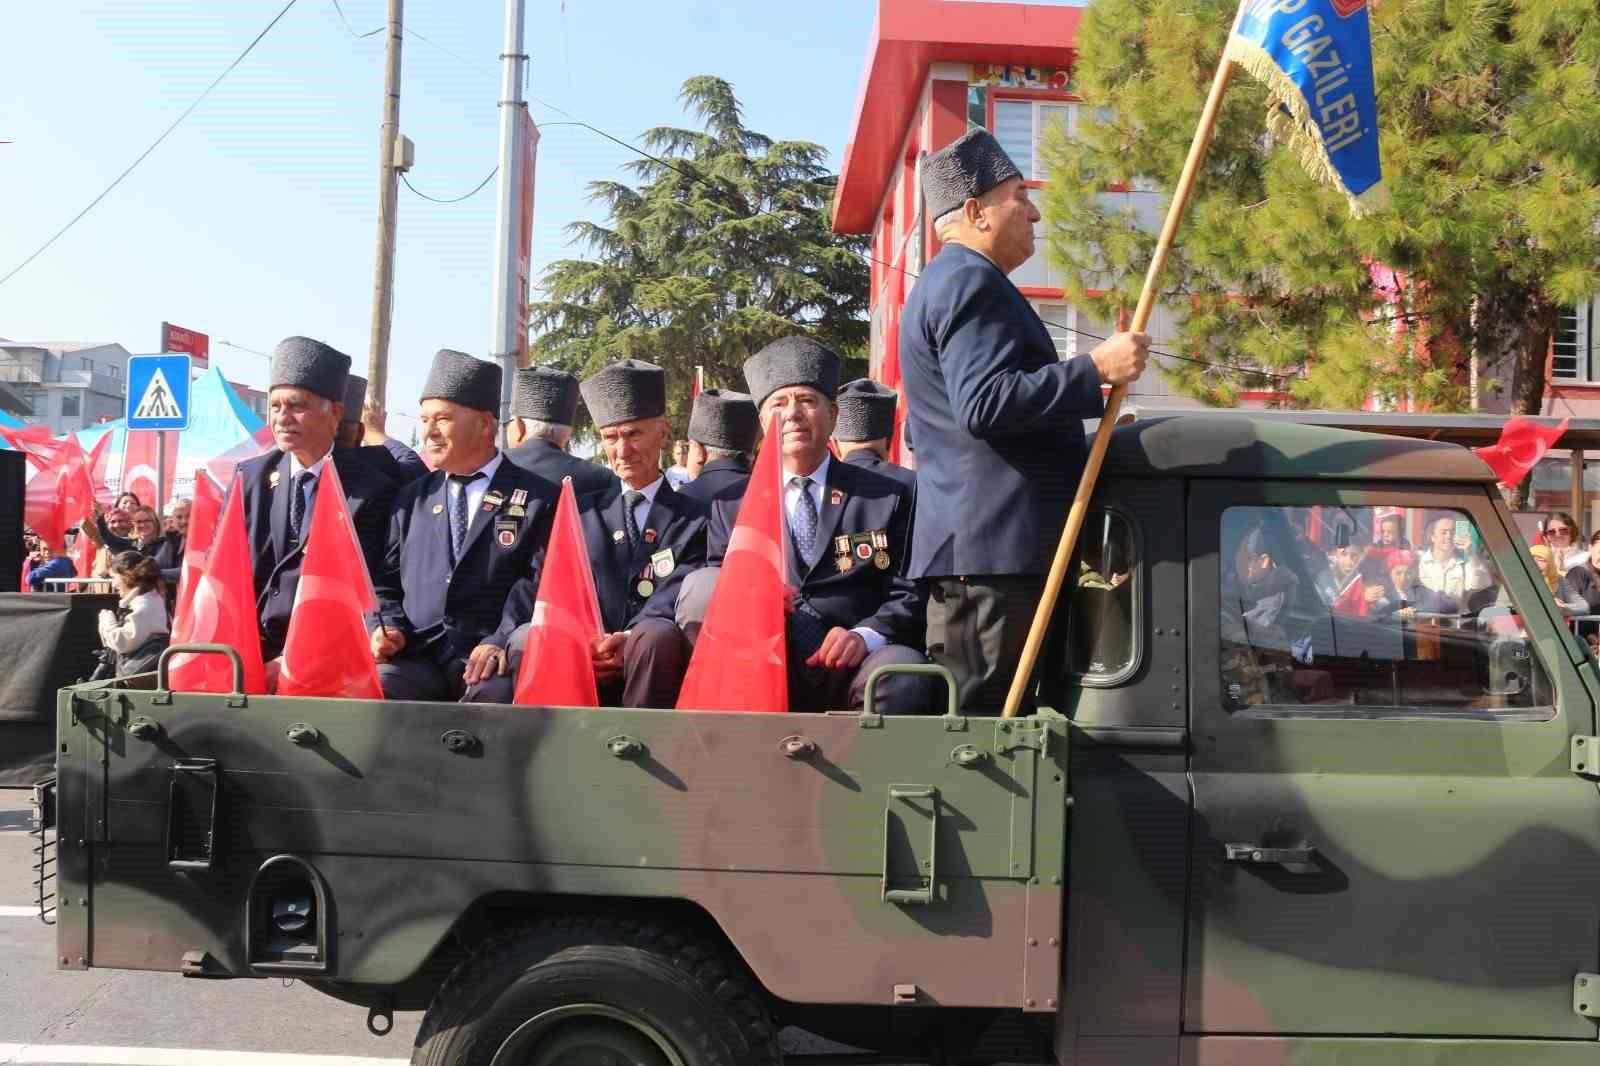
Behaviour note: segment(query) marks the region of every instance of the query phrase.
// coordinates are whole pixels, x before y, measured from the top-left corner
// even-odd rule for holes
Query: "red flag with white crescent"
[[[1559,424],[1552,426],[1541,423],[1531,418],[1517,416],[1506,420],[1497,444],[1471,449],[1492,468],[1500,483],[1509,486],[1520,484],[1566,431],[1569,420],[1564,418]]]
[[[593,645],[604,635],[594,580],[578,514],[575,495],[570,477],[563,479],[557,510],[541,575],[534,611],[515,684],[514,704],[536,706],[597,707],[599,701],[592,656]]]

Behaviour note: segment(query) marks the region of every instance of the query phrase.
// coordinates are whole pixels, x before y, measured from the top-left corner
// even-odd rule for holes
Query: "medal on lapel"
[[[873,559],[874,565],[881,570],[885,570],[889,568],[891,560],[887,550],[888,540],[886,530],[879,529],[871,532],[872,545],[877,549]]]
[[[513,491],[510,498],[510,502],[513,506],[522,507],[526,504],[528,497],[527,489],[518,488]]]
[[[612,532],[612,538],[614,542],[621,543],[625,537],[624,531],[619,529]]]
[[[274,470],[269,474],[268,481],[269,488],[276,489],[280,483],[281,477],[279,470]]]
[[[673,551],[669,548],[655,553],[650,557],[650,572],[656,577],[663,579],[667,578],[675,568],[675,559]]]
[[[641,579],[635,584],[635,591],[640,599],[647,599],[654,593],[656,586],[652,579],[653,569],[652,565],[647,565],[644,569]]]
[[[436,503],[432,509],[432,513],[436,515],[442,514],[445,510],[443,503]]]
[[[833,506],[839,506],[843,504],[844,496],[842,490],[836,488],[831,491],[830,501]]]
[[[484,512],[491,513],[497,509],[504,501],[504,496],[497,490],[491,490],[484,496],[482,508]]]
[[[647,527],[642,534],[643,539],[646,544],[653,544],[657,538],[657,534],[655,530]]]

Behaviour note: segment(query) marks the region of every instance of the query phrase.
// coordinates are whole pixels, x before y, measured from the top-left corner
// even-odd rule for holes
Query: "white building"
[[[19,342],[0,339],[0,382],[32,407],[28,416],[32,422],[48,426],[55,435],[76,430],[124,415],[127,363],[130,353],[117,342]]]

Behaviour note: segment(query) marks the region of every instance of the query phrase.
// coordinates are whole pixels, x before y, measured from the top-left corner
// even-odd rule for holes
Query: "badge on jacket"
[[[675,569],[675,559],[673,551],[669,548],[655,553],[650,557],[650,569],[657,578],[666,579]]]
[[[510,549],[514,544],[520,523],[510,518],[496,520],[495,526],[495,534],[497,542],[504,548]]]
[[[274,470],[269,474],[268,481],[269,488],[276,489],[280,483],[281,477],[279,470]]]

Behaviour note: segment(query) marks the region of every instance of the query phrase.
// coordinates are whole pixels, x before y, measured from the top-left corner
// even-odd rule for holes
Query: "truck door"
[[[1469,486],[1344,489],[1328,482],[1192,482],[1188,516],[1192,770],[1194,800],[1184,1014],[1187,1034],[1277,1034],[1289,1041],[1336,1035],[1596,1038],[1595,1023],[1575,1010],[1574,981],[1600,963],[1600,803],[1594,782],[1572,772],[1573,738],[1594,733],[1594,703],[1579,650],[1485,492]]]

